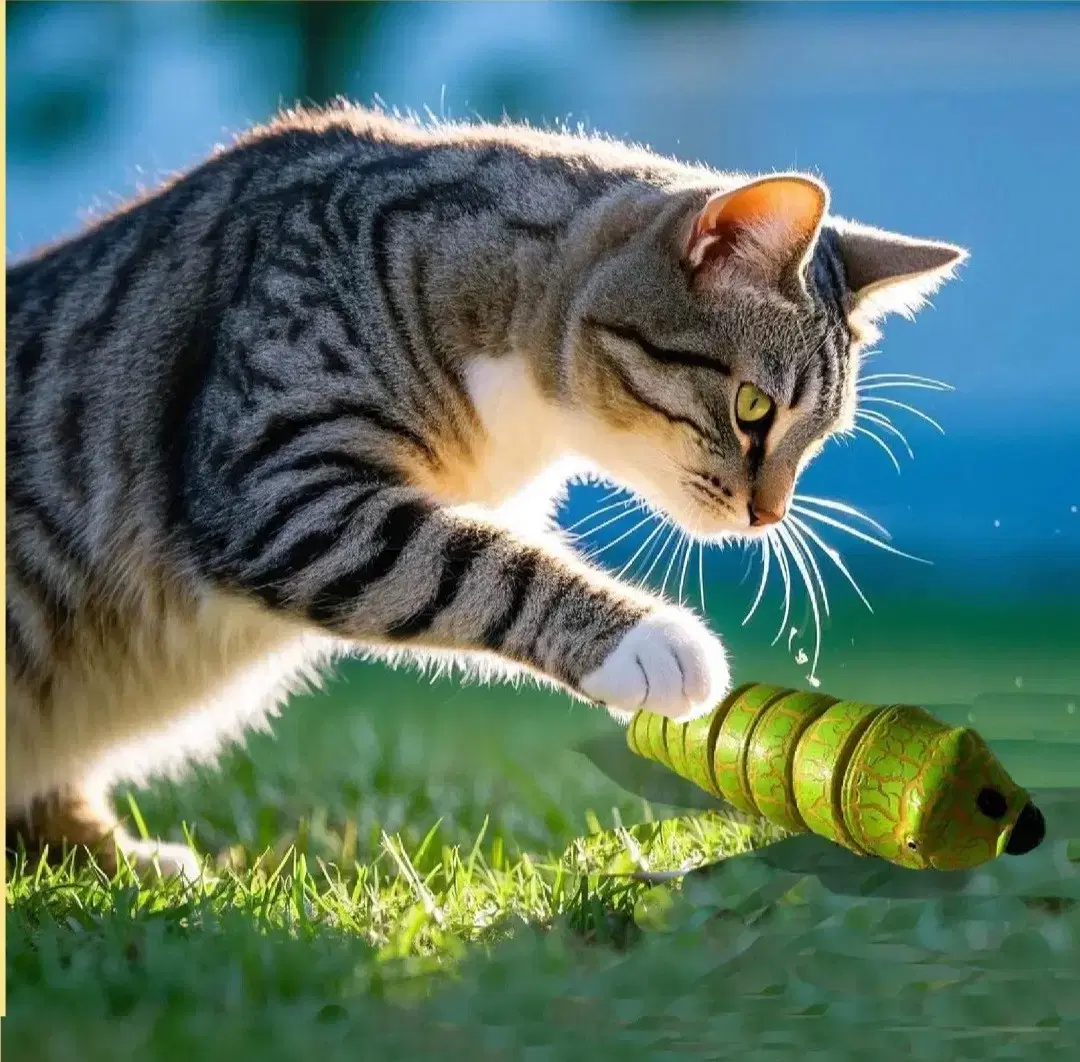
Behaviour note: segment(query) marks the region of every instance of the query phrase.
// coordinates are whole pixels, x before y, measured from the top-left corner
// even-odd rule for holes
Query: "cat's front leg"
[[[296,613],[322,628],[360,643],[492,654],[536,672],[622,715],[642,707],[680,720],[707,711],[729,688],[728,668],[723,646],[693,614],[629,588],[573,558],[518,538],[504,528],[435,505],[414,489],[396,484],[346,484],[332,480],[305,493],[303,505],[285,500],[266,511],[262,529],[241,506],[232,549],[214,565],[234,585],[273,607]]]

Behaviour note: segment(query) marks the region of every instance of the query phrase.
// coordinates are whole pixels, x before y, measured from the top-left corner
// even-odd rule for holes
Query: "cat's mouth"
[[[738,496],[715,475],[697,471],[691,471],[686,475],[685,485],[697,508],[710,524],[722,521],[720,531],[736,531],[749,524],[749,515],[744,506],[741,510]]]
[[[779,520],[771,523],[767,525],[763,524],[753,524],[749,523],[739,531],[739,535],[743,540],[751,542],[756,542],[769,537],[772,531],[778,524],[783,525],[783,521]]]
[[[755,541],[767,535],[770,528],[783,523],[790,506],[790,499],[784,499],[776,504],[735,491],[723,484],[718,477],[703,472],[691,471],[685,478],[685,487],[693,502],[694,511],[691,530],[705,537],[727,538],[734,535],[746,540]]]

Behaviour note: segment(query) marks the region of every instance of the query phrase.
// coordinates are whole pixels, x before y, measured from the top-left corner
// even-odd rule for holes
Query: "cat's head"
[[[783,175],[750,182],[723,193],[679,195],[652,223],[606,254],[576,303],[566,375],[576,407],[586,413],[591,454],[609,473],[665,511],[690,531],[703,536],[756,535],[786,514],[797,477],[831,434],[853,427],[859,352],[876,334],[874,322],[887,312],[912,313],[967,255],[949,244],[913,239],[828,216],[828,191],[819,181],[805,175]]]

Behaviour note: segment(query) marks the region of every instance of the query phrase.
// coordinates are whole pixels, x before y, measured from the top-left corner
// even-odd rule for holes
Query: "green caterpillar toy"
[[[982,739],[972,729],[949,727],[921,708],[904,705],[877,705],[841,700],[818,693],[753,683],[734,689],[711,714],[681,725],[648,710],[635,713],[626,738],[632,752],[657,761],[743,812],[760,817],[789,831],[819,834],[861,855],[875,855],[906,868],[960,870],[974,868],[1004,853],[1018,855],[1034,850],[1045,836],[1045,821],[1025,790],[1016,785]]]

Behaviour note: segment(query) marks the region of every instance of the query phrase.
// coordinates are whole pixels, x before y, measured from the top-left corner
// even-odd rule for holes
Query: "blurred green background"
[[[323,102],[338,94],[437,115],[575,122],[722,168],[765,171],[799,166],[825,177],[840,215],[968,246],[972,261],[915,322],[891,320],[874,369],[944,377],[956,392],[892,392],[943,421],[947,435],[900,413],[917,460],[899,451],[902,475],[869,439],[831,447],[807,473],[801,489],[857,505],[890,528],[895,545],[934,562],[917,565],[830,531],[876,610],[869,615],[840,578],[835,578],[818,673],[823,689],[844,696],[926,703],[959,720],[973,712],[1020,782],[1040,788],[1080,785],[1080,365],[1075,336],[1075,248],[1080,245],[1080,198],[1068,190],[1080,159],[1080,7],[1036,4],[861,5],[441,3],[8,3],[8,259],[78,227],[80,217],[201,158],[214,144],[296,100]],[[207,846],[274,843],[302,828],[311,837],[359,821],[361,850],[383,829],[421,836],[441,816],[449,838],[473,838],[487,813],[525,847],[573,837],[588,807],[640,813],[640,806],[575,753],[580,738],[611,729],[607,718],[550,692],[472,688],[359,663],[345,665],[326,692],[290,703],[272,738],[260,735],[214,770],[146,796],[153,826],[175,834],[178,815],[193,818]],[[797,592],[790,617],[797,634],[770,645],[782,608],[776,578],[752,623],[740,626],[757,586],[757,561],[738,548],[707,553],[703,568],[708,614],[731,648],[737,677],[804,685],[813,638],[807,594]],[[597,505],[597,490],[581,486],[571,493],[564,517],[571,524]],[[631,538],[604,556],[619,567],[642,541]]]

